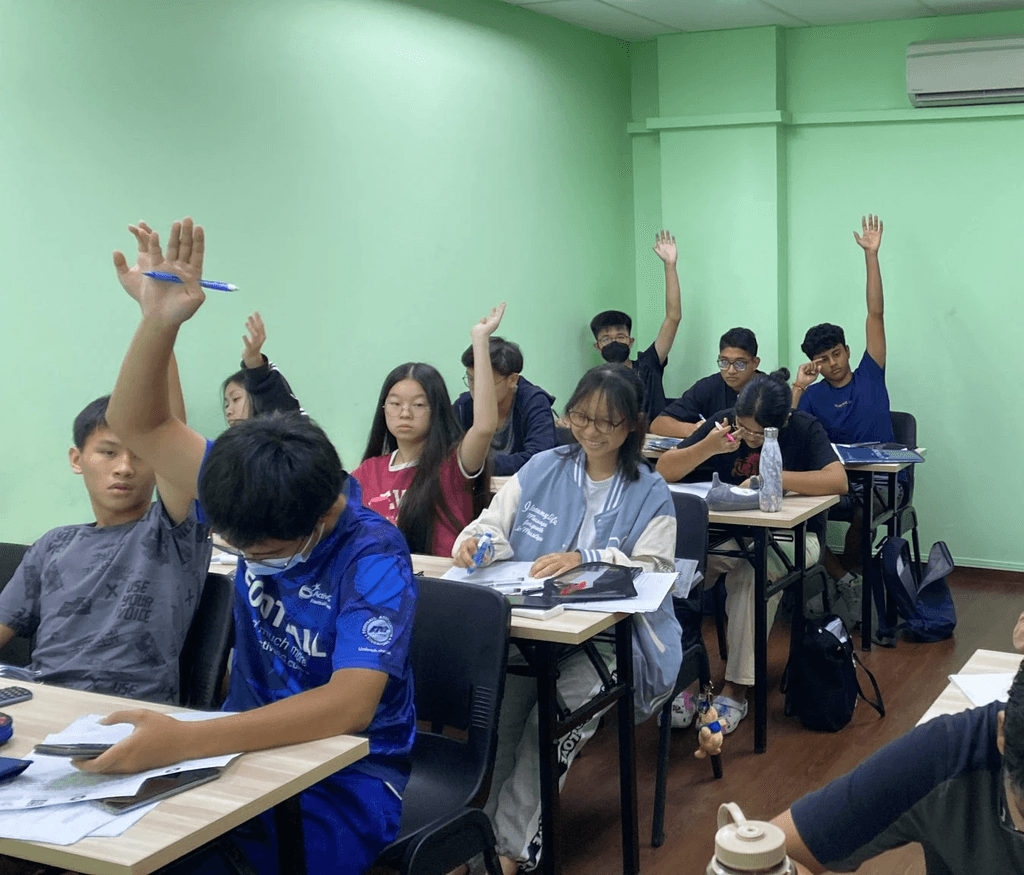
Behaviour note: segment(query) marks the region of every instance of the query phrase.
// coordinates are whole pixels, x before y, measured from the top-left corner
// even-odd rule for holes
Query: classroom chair
[[[443,875],[481,853],[489,873],[501,875],[493,833],[486,817],[478,810],[486,801],[496,751],[498,718],[504,687],[510,635],[510,607],[505,596],[481,585],[418,577],[419,595],[410,648],[418,729],[412,753],[412,773],[405,792],[399,836],[377,859],[377,864],[417,875]]]
[[[660,715],[659,742],[651,845],[659,848],[664,843],[664,820],[667,789],[668,758],[671,735],[671,708],[673,699],[697,679],[702,687],[710,683],[709,662],[701,631],[700,589],[702,581],[697,583],[686,600],[674,599],[675,610],[683,631],[683,655],[679,674],[672,695],[662,708]],[[704,499],[694,495],[673,492],[672,496],[677,522],[675,557],[698,560],[698,570],[702,575],[706,572],[708,543],[708,510]],[[720,756],[711,757],[713,773],[716,778],[723,777]]]
[[[181,704],[186,707],[201,710],[216,710],[222,701],[222,685],[234,639],[233,605],[234,585],[230,577],[217,573],[208,573],[199,602],[179,658]]]
[[[912,464],[907,467],[907,482],[903,500],[897,510],[897,535],[901,536],[909,530],[912,534],[912,540],[914,560],[917,572],[917,579],[921,580],[922,564],[918,530],[918,517],[913,504],[914,482],[916,465]],[[890,411],[895,441],[911,449],[916,449],[918,445],[916,419],[912,414],[906,412]]]
[[[14,543],[0,543],[0,591],[7,584],[20,564],[28,546]],[[17,636],[0,650],[0,663],[19,667],[28,665],[31,656],[32,642],[27,638]]]

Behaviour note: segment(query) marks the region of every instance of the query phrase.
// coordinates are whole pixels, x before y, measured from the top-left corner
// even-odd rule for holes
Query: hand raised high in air
[[[190,217],[173,224],[169,235],[166,253],[162,250],[157,232],[151,232],[148,243],[149,247],[150,270],[178,276],[183,282],[175,283],[144,276],[141,288],[141,303],[144,317],[171,325],[179,325],[191,318],[205,300],[205,294],[199,284],[202,274],[205,242],[203,226],[195,225]]]
[[[878,216],[869,214],[868,216],[862,218],[862,234],[858,236],[857,232],[853,232],[856,241],[867,253],[877,253],[879,249],[883,231],[883,225],[882,221]]]
[[[154,233],[145,221],[141,221],[136,225],[129,225],[128,229],[136,239],[138,249],[135,264],[129,268],[125,255],[119,249],[113,252],[113,261],[120,283],[127,293],[136,301],[141,303],[142,284],[145,278],[143,272],[151,270],[151,262],[149,249],[151,237]]]

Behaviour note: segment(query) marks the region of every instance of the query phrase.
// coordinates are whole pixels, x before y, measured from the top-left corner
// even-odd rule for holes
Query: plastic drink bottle
[[[787,856],[784,831],[771,823],[747,820],[736,803],[727,803],[720,806],[718,816],[718,829],[715,840],[715,855],[706,868],[707,875],[796,875],[795,866]]]

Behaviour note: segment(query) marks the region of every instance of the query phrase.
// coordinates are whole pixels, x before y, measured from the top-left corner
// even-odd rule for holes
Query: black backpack
[[[879,623],[878,634],[880,638],[894,638],[897,631],[904,630],[911,639],[922,642],[935,642],[951,637],[957,622],[955,606],[946,578],[954,566],[948,547],[942,540],[932,545],[920,582],[916,577],[916,567],[911,558],[909,545],[905,539],[897,537],[887,537],[882,544],[875,562],[874,574],[879,575],[903,622],[895,630],[888,625],[883,607],[881,590],[873,587]]]
[[[858,698],[862,698],[884,718],[886,712],[875,677],[857,659],[850,637],[841,619],[832,614],[817,622],[807,621],[803,635],[794,645],[783,676],[782,690],[785,694],[785,714],[799,718],[803,725],[811,730],[837,732],[851,721]],[[857,675],[858,666],[866,673],[872,684],[876,701],[869,700],[861,689]]]

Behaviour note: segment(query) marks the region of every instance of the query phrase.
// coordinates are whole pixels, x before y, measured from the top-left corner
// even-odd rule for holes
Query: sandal
[[[747,700],[739,701],[720,695],[715,697],[712,703],[718,714],[718,718],[721,725],[723,734],[729,734],[733,732],[740,721],[747,716],[749,706]]]

